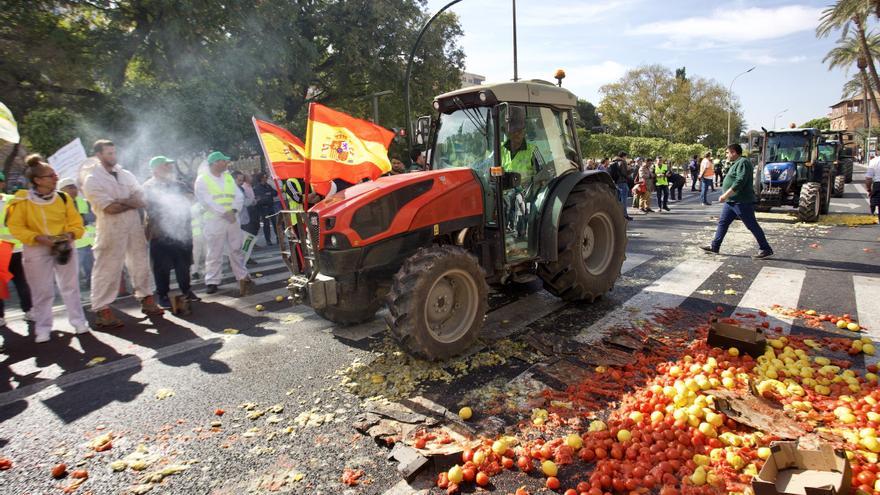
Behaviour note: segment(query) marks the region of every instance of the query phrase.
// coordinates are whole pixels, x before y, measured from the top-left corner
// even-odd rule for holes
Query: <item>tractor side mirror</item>
[[[419,117],[417,121],[415,137],[418,144],[423,145],[427,143],[430,135],[431,124],[432,122],[431,116],[428,115]]]
[[[521,174],[517,172],[504,172],[501,178],[501,185],[503,190],[512,189],[521,186]]]

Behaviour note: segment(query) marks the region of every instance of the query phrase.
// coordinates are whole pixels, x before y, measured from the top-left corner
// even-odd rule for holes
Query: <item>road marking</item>
[[[784,308],[797,308],[806,273],[804,270],[788,269],[768,266],[763,268],[755,278],[738,305],[736,312],[745,313],[753,313],[760,310],[769,311],[775,303]],[[784,334],[789,335],[794,318],[772,315],[768,314],[768,320],[771,328],[782,327]]]
[[[603,333],[607,329],[626,324],[636,320],[650,318],[651,313],[661,308],[670,308],[678,306],[710,277],[723,264],[718,261],[692,259],[683,262],[631,298],[621,307],[613,311],[595,323],[584,329],[575,337],[576,341],[587,343],[592,341]]]
[[[878,296],[880,296],[880,278],[854,275],[853,281],[858,319],[859,324],[867,328],[867,332],[874,340],[880,340],[880,305],[878,305]]]
[[[640,253],[627,253],[627,257],[622,266],[621,271],[622,274],[626,273],[632,270],[651,259],[655,257],[652,255]]]

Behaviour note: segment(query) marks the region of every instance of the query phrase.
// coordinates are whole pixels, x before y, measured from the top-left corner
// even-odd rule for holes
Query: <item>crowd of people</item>
[[[256,236],[262,222],[267,245],[272,243],[271,216],[276,212],[278,194],[262,174],[256,174],[252,185],[241,172],[228,172],[230,157],[216,150],[207,157],[207,169],[199,173],[193,184],[182,182],[175,174],[174,160],[158,155],[149,162],[151,177],[141,184],[132,173],[117,163],[116,146],[109,140],[98,140],[93,147],[93,159],[85,164],[77,177],[60,180],[56,172],[40,154],[27,156],[24,176],[30,187],[2,195],[0,239],[13,245],[9,268],[25,319],[33,323],[36,343],[48,342],[51,337],[56,284],[72,328],[77,334],[91,331],[82,306],[80,277],[87,282],[95,327],[103,330],[125,326],[110,306],[124,289],[126,273],[142,312],[149,317],[159,317],[172,306],[171,275],[173,271],[181,298],[191,301],[201,300],[192,290],[192,276],[203,270],[207,294],[218,292],[224,259],[228,259],[242,296],[251,292],[254,286],[247,269],[243,241],[244,231]],[[0,299],[0,325],[5,325],[5,306]],[[5,178],[0,173],[0,189],[5,190]]]

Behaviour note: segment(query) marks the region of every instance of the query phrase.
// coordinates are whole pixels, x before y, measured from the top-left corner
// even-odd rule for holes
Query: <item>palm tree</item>
[[[836,46],[823,57],[823,62],[828,63],[829,70],[842,68],[848,73],[855,63],[859,71],[859,75],[846,83],[844,87],[844,98],[866,95],[862,91],[867,93],[876,111],[880,112],[875,92],[867,89],[871,87],[863,57],[861,55],[861,45],[859,39],[852,32],[848,32],[839,39]],[[867,37],[868,53],[874,58],[880,57],[880,34],[868,33]],[[858,92],[853,91],[858,88]]]
[[[848,36],[850,30],[853,26],[858,44],[860,57],[858,61],[860,66],[864,65],[870,76],[870,87],[880,88],[880,80],[870,48],[865,26],[869,13],[875,13],[865,0],[838,0],[834,5],[823,10],[816,32],[817,37],[826,37],[833,31],[840,30],[844,38]],[[880,108],[871,91],[874,109],[880,116]]]

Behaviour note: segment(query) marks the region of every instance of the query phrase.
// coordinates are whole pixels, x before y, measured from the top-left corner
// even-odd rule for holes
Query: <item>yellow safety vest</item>
[[[196,204],[191,207],[191,229],[193,238],[201,236],[202,232],[202,218],[203,210],[199,204]]]
[[[537,145],[530,143],[526,143],[526,148],[518,151],[511,158],[511,153],[509,149],[510,140],[501,147],[501,163],[504,170],[510,172],[516,172],[521,174],[521,180],[524,184],[534,175],[535,171],[532,165],[532,159],[537,149]]]
[[[96,236],[96,229],[93,221],[93,223],[86,225],[84,235],[79,239],[75,240],[75,248],[83,248],[93,246]],[[87,215],[90,211],[88,202],[80,196],[76,196],[75,202],[78,212],[83,216]]]
[[[20,252],[22,248],[22,242],[12,236],[6,223],[6,220],[8,211],[9,201],[14,198],[14,195],[6,194],[0,194],[0,197],[2,197],[3,205],[0,209],[0,240],[11,242],[14,244],[14,252]]]
[[[655,181],[656,186],[663,186],[668,185],[668,179],[665,175],[668,170],[668,165],[655,165],[654,167]]]
[[[226,171],[222,177],[224,182],[222,188],[217,184],[215,179],[209,172],[203,176],[203,180],[214,202],[218,205],[224,208],[225,211],[231,211],[235,196],[236,185],[231,175]],[[206,215],[217,216],[213,211],[207,209]]]

